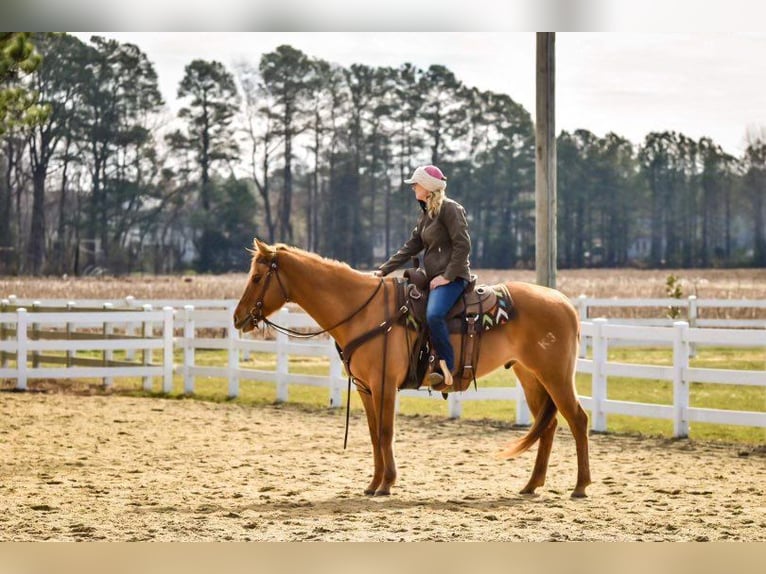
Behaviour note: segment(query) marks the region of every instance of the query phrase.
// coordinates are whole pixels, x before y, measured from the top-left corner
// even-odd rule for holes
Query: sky
[[[709,136],[727,152],[740,157],[747,144],[748,134],[766,134],[766,32],[693,31],[689,32],[556,32],[556,131],[586,129],[601,137],[611,131],[639,144],[650,131],[676,130],[694,139]],[[531,32],[75,32],[83,41],[95,34],[138,45],[156,66],[161,90],[172,112],[177,110],[176,91],[187,64],[197,58],[219,61],[231,69],[233,62],[244,59],[257,65],[261,55],[287,43],[311,56],[346,66],[356,62],[376,66],[398,66],[408,61],[424,69],[433,63],[447,66],[465,85],[507,94],[535,116],[535,34]]]

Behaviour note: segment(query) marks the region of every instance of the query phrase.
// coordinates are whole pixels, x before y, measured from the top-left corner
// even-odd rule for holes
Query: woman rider
[[[411,186],[422,211],[421,215],[407,242],[376,271],[375,275],[384,276],[406,263],[424,250],[423,265],[429,281],[430,292],[427,305],[427,321],[430,332],[431,342],[438,357],[441,373],[435,372],[429,376],[429,385],[433,386],[443,381],[448,386],[452,385],[454,366],[454,354],[449,338],[446,315],[462,293],[470,279],[470,268],[469,259],[471,244],[465,210],[458,202],[446,197],[447,179],[439,168],[433,165],[418,166],[410,178],[403,181]]]

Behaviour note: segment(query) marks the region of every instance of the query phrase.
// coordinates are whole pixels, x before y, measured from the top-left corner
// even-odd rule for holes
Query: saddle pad
[[[487,287],[494,292],[497,297],[495,305],[489,309],[483,312],[481,316],[477,318],[478,329],[482,331],[488,330],[506,323],[512,318],[513,302],[510,293],[504,284],[498,284]]]
[[[481,316],[477,316],[478,308],[476,304],[469,305],[467,316],[476,318],[475,327],[476,331],[485,331],[508,322],[513,317],[513,302],[509,292],[504,284],[496,284],[494,285],[481,285],[477,288],[491,291],[495,301],[493,305],[481,311]],[[401,284],[400,288],[403,292],[409,312],[405,315],[404,322],[410,329],[418,331],[425,326],[426,304],[426,297],[413,285]],[[448,315],[447,323],[450,333],[462,333],[466,331],[467,325],[465,308],[464,313],[455,315],[452,310]],[[460,299],[455,305],[462,305]]]

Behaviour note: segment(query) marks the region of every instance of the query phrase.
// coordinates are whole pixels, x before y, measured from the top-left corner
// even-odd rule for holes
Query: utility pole
[[[535,194],[536,214],[536,282],[541,285],[556,288],[557,245],[556,240],[556,158],[555,115],[555,33],[536,33],[536,172]]]

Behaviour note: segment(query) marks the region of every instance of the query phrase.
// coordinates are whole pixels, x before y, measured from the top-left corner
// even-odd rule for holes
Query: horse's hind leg
[[[581,498],[587,496],[585,489],[591,482],[589,459],[588,430],[588,416],[576,398],[573,405],[567,404],[565,408],[558,407],[561,413],[568,423],[575,440],[578,463],[577,484],[571,495],[574,498]]]
[[[371,481],[364,491],[364,495],[374,495],[379,486],[383,480],[384,468],[383,459],[378,438],[378,432],[379,428],[373,400],[371,394],[359,392],[365,411],[371,439],[374,461],[374,473]]]
[[[560,378],[548,378],[545,384],[557,408],[568,424],[575,440],[578,464],[577,483],[571,495],[574,499],[587,496],[585,490],[591,481],[589,461],[588,432],[588,417],[577,398],[574,380],[574,366],[572,365],[568,375],[560,375]]]
[[[536,458],[533,472],[527,484],[519,493],[523,494],[534,494],[536,488],[544,485],[553,441],[558,422],[555,416],[540,436]],[[541,415],[544,405],[549,395],[534,374],[517,363],[513,369],[521,384],[530,410],[535,418]]]

